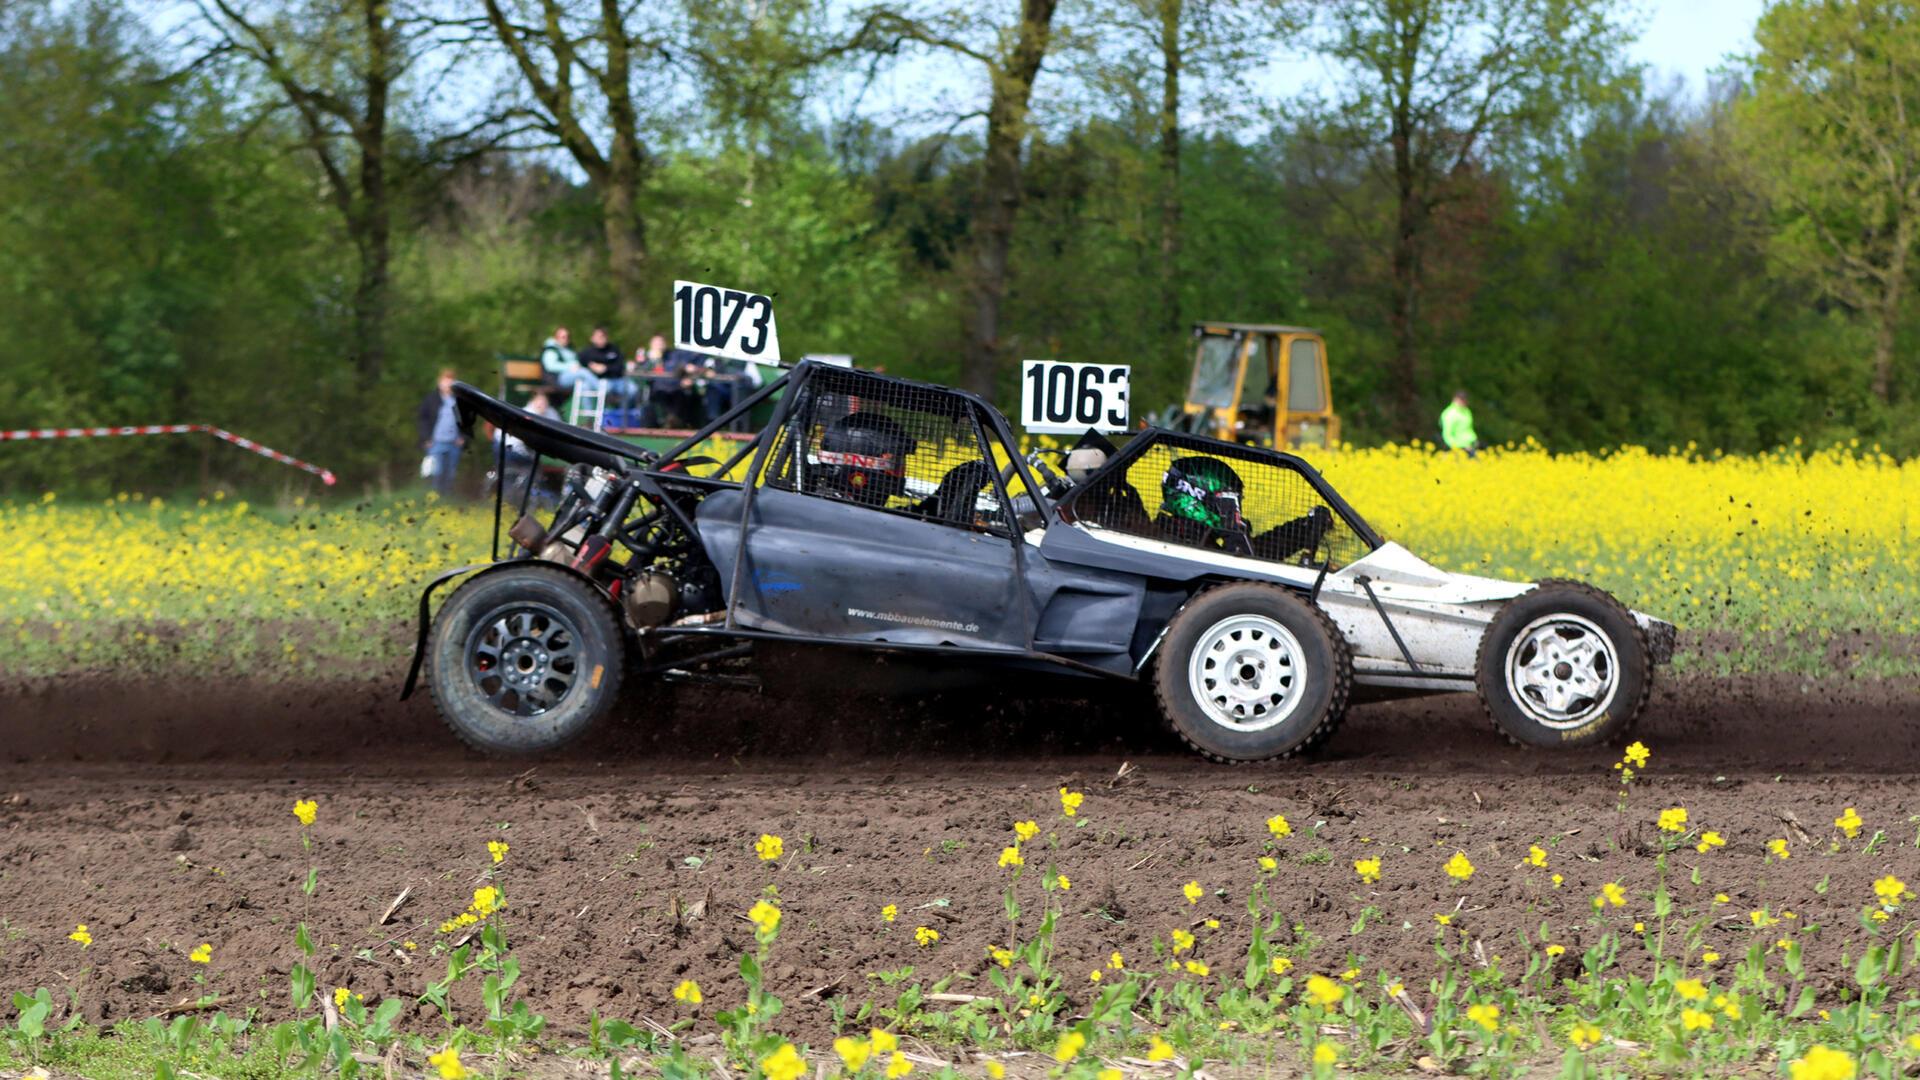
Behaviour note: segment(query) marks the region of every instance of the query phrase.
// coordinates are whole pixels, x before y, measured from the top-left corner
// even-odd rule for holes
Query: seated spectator
[[[618,345],[611,343],[607,330],[602,326],[595,326],[591,332],[589,346],[579,351],[578,358],[585,369],[594,376],[605,393],[607,406],[616,407],[624,412],[633,408],[637,394],[636,382],[627,377],[625,357]],[[616,417],[621,422],[610,426],[626,426],[626,417]]]
[[[650,339],[647,350],[635,354],[634,363],[637,372],[648,379],[650,390],[644,423],[648,427],[689,427],[694,408],[698,403],[694,382],[697,368],[695,355],[679,350],[668,350],[664,335],[655,334]]]
[[[570,391],[584,379],[591,385],[597,384],[597,377],[582,366],[576,353],[570,346],[570,330],[560,325],[543,345],[540,354],[541,365],[551,383],[563,391]]]

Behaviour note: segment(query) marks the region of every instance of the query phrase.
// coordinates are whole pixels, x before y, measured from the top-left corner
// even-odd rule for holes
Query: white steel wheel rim
[[[1617,693],[1620,677],[1618,654],[1610,637],[1588,618],[1569,613],[1558,613],[1538,618],[1524,627],[1509,646],[1504,667],[1508,696],[1523,712],[1550,729],[1565,730],[1580,727],[1609,709]]]
[[[1260,732],[1286,721],[1298,708],[1308,681],[1299,640],[1277,621],[1264,615],[1240,614],[1222,620],[1203,632],[1189,656],[1188,672],[1191,695],[1209,719],[1227,729],[1240,732]]]

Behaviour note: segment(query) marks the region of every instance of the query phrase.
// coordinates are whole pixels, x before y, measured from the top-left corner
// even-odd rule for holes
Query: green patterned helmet
[[[1247,527],[1241,513],[1242,480],[1225,462],[1214,458],[1194,456],[1173,460],[1162,477],[1163,502],[1161,513],[1217,530],[1244,531]]]

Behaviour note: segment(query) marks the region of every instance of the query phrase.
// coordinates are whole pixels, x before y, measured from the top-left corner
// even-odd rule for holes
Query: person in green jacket
[[[1466,391],[1460,390],[1454,394],[1451,404],[1441,413],[1440,422],[1442,441],[1449,449],[1464,451],[1471,457],[1477,455],[1478,442]]]

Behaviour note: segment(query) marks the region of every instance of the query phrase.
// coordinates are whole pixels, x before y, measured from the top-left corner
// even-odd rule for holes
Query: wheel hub
[[[1605,711],[1611,704],[1618,688],[1619,668],[1614,642],[1593,622],[1580,615],[1561,613],[1539,618],[1522,629],[1509,648],[1505,667],[1508,694],[1520,707],[1546,726],[1557,729],[1577,728]]]
[[[467,672],[482,696],[495,707],[517,717],[539,716],[558,706],[572,688],[577,672],[575,651],[578,634],[571,621],[555,609],[541,604],[519,604],[496,609],[477,620],[467,646]]]
[[[1278,622],[1266,616],[1247,614],[1228,618],[1203,632],[1192,653],[1188,667],[1190,688],[1197,702],[1212,721],[1237,731],[1259,731],[1283,722],[1297,706],[1306,682],[1298,640]]]

